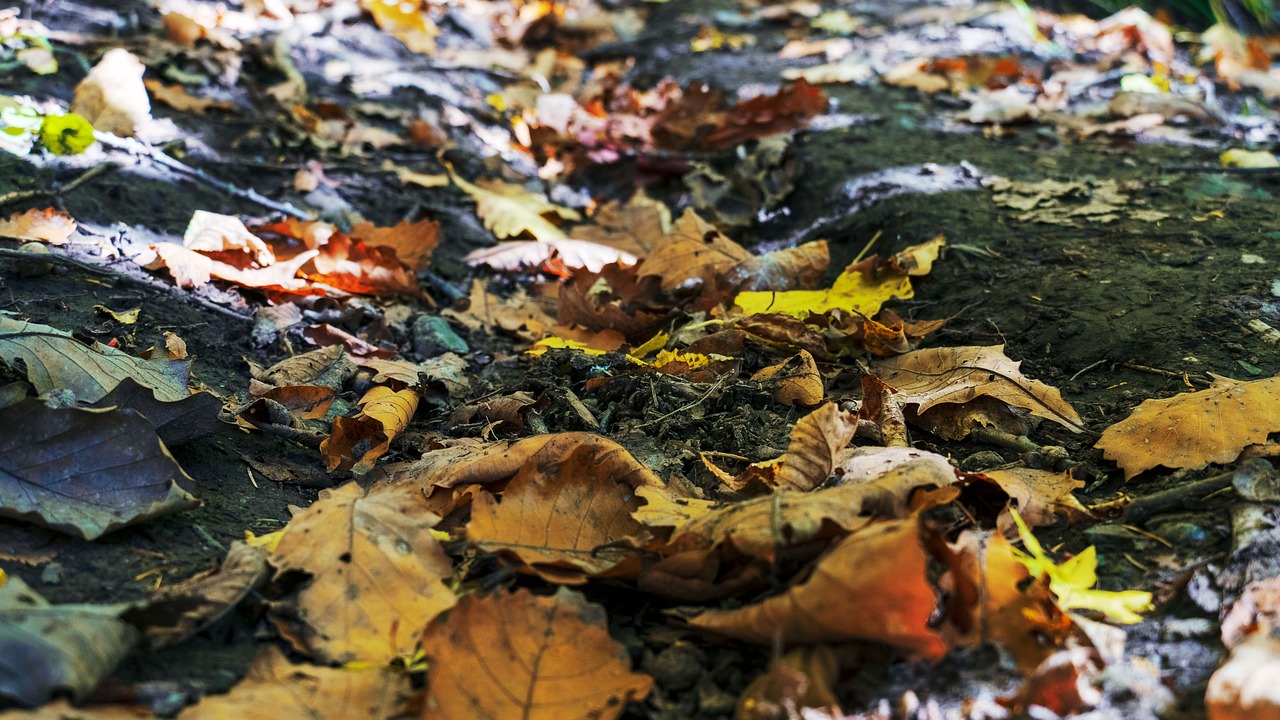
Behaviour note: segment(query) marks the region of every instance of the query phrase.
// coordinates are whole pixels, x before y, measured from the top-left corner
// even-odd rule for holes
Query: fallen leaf
[[[571,231],[572,238],[614,248],[623,253],[638,258],[645,258],[660,240],[670,232],[672,221],[670,211],[663,202],[650,198],[642,192],[638,192],[625,204],[615,201],[604,203],[591,218],[594,223],[575,226]]]
[[[624,471],[634,461],[601,445],[581,445],[564,457],[541,463],[532,457],[506,486],[498,498],[485,491],[473,500],[472,518],[467,527],[467,537],[477,548],[516,557],[524,568],[551,582],[578,584],[588,579],[632,576],[639,570],[639,553],[644,527],[630,516],[639,505],[635,493],[638,487],[656,487],[652,485],[631,486],[626,480],[646,481],[649,477]]]
[[[376,460],[389,450],[390,442],[403,431],[417,410],[420,397],[416,390],[410,389],[397,391],[385,386],[374,386],[359,401],[360,412],[352,416],[337,418],[334,422],[332,435],[321,444],[320,450],[325,459],[328,471],[347,470],[361,476],[371,470]]]
[[[801,79],[782,88],[773,95],[762,95],[739,102],[724,115],[723,123],[705,138],[706,146],[712,148],[726,148],[754,139],[777,133],[790,131],[802,125],[808,120],[827,111],[828,100],[825,92]]]
[[[823,717],[837,718],[844,717],[833,689],[839,678],[839,665],[834,651],[827,644],[814,647],[792,650],[771,662],[767,671],[751,682],[738,698],[734,720],[771,720],[795,716],[797,711],[816,720]],[[811,716],[810,711],[818,711],[819,715]]]
[[[432,622],[421,641],[431,663],[427,681],[424,717],[459,718],[482,716],[495,718],[520,717],[529,720],[607,720],[620,717],[629,703],[644,699],[653,685],[650,677],[631,672],[631,660],[624,647],[608,636],[604,610],[565,587],[551,597],[538,597],[525,590],[488,596],[467,595],[446,617]]]
[[[380,28],[402,42],[413,52],[431,54],[436,50],[435,38],[439,34],[439,30],[426,14],[427,8],[418,0],[361,0],[361,5],[369,11]]]
[[[527,233],[539,241],[562,240],[568,237],[560,228],[545,218],[547,214],[567,220],[578,220],[581,216],[577,211],[551,203],[543,195],[529,192],[519,185],[493,180],[482,180],[477,185],[464,180],[450,171],[452,182],[475,200],[477,213],[486,228],[490,230],[501,240]]]
[[[0,663],[0,696],[30,707],[41,705],[53,699],[56,694],[69,694],[75,699],[83,699],[105,678],[130,651],[138,636],[137,631],[117,618],[117,610],[107,606],[79,605],[52,605],[16,577],[9,577],[0,587],[0,647],[4,647],[4,661]]]
[[[193,484],[157,437],[153,424],[131,409],[106,409],[52,408],[32,397],[0,410],[0,426],[15,429],[0,435],[0,515],[32,522],[89,540],[142,520],[198,506],[196,499],[180,486]]]
[[[755,483],[760,483],[769,488],[808,491],[823,483],[830,475],[835,466],[837,453],[852,440],[857,424],[857,417],[839,409],[835,403],[826,403],[804,417],[793,427],[788,448],[782,456],[766,462],[754,464],[735,476],[725,472],[714,465],[703,455],[704,464],[723,482],[733,490],[741,490]]]
[[[22,213],[14,213],[6,220],[0,220],[0,236],[10,238],[43,242],[53,245],[64,245],[76,231],[77,227],[75,220],[65,213],[49,207],[44,210],[32,209]]]
[[[884,303],[893,298],[908,299],[914,296],[908,274],[893,261],[881,261],[874,256],[865,261],[848,267],[834,280],[831,288],[826,290],[751,291],[739,293],[733,301],[743,314],[779,313],[801,318],[834,310],[865,315],[875,315]]]
[[[440,314],[456,320],[466,327],[472,329],[492,329],[496,327],[516,334],[528,340],[538,340],[545,336],[556,321],[546,310],[555,308],[553,303],[547,303],[545,299],[530,296],[523,288],[519,288],[507,298],[501,298],[487,291],[485,281],[473,280],[467,308],[461,311],[448,308]]]
[[[1066,717],[1086,711],[1102,703],[1105,694],[1091,682],[1099,669],[1093,649],[1076,647],[1058,651],[1042,662],[1026,679],[1016,695],[1008,700],[1001,698],[1001,703],[1015,713],[1024,713],[1032,706],[1046,710],[1060,717]]]
[[[490,248],[481,248],[466,255],[464,259],[470,266],[485,265],[495,270],[509,272],[546,267],[553,262],[570,270],[586,269],[592,272],[599,272],[606,264],[615,263],[636,264],[637,257],[608,246],[587,241],[566,238],[539,242],[517,241],[500,243]]]
[[[225,616],[267,577],[266,550],[235,541],[219,568],[198,574],[179,583],[157,589],[146,599],[123,611],[120,618],[141,630],[152,648],[166,647],[183,641]]]
[[[130,376],[122,380],[106,395],[90,405],[99,408],[121,407],[133,409],[150,421],[160,439],[167,447],[173,447],[216,432],[221,428],[222,424],[218,417],[222,407],[221,399],[209,392],[192,393],[176,401],[164,401],[157,399],[153,390],[140,384]]]
[[[422,629],[431,619],[453,606],[456,598],[443,581],[452,574],[452,564],[430,531],[440,519],[425,509],[421,492],[410,484],[376,485],[367,491],[352,481],[336,489],[322,491],[319,500],[292,518],[268,561],[278,572],[304,571],[312,577],[289,606],[276,606],[278,626],[296,649],[324,662],[356,662],[385,663],[412,651]]]
[[[158,243],[149,247],[155,255],[153,259],[137,258],[146,269],[156,270],[166,268],[180,287],[189,288],[208,284],[213,276],[244,287],[298,294],[326,294],[323,289],[315,290],[310,288],[308,281],[298,276],[299,270],[318,254],[317,250],[305,251],[286,261],[277,262],[266,267],[241,269],[235,266],[212,258],[175,243]]]
[[[798,355],[775,365],[764,368],[752,375],[751,379],[773,387],[774,400],[783,405],[815,406],[822,402],[825,392],[822,379],[813,356],[807,350],[801,350]]]
[[[1226,662],[1210,677],[1205,694],[1205,704],[1210,720],[1275,720],[1280,714],[1280,641],[1264,633],[1259,633],[1248,638],[1233,648]]]
[[[110,318],[114,321],[126,325],[131,325],[137,322],[139,316],[141,311],[141,307],[118,312],[114,311],[103,305],[95,305],[93,309],[97,312]]]
[[[1170,398],[1145,400],[1125,419],[1105,429],[1095,447],[1104,450],[1104,457],[1115,461],[1123,469],[1126,480],[1156,466],[1197,469],[1212,463],[1232,462],[1247,445],[1265,442],[1268,435],[1280,429],[1276,422],[1280,415],[1280,378],[1269,378],[1253,381],[1240,381],[1215,375],[1212,386],[1204,390],[1176,395]]]
[[[1059,514],[1075,519],[1088,517],[1088,513],[1072,492],[1084,487],[1084,482],[1076,479],[1068,472],[1054,472],[1022,467],[985,471],[985,476],[994,482],[1015,501],[1017,510],[1030,526],[1054,525]]]
[[[140,126],[150,122],[150,103],[142,78],[146,68],[139,59],[124,49],[116,48],[108,51],[76,87],[70,111],[85,118],[95,129],[122,137],[132,137]]]
[[[241,253],[258,266],[263,268],[276,262],[275,254],[265,241],[252,233],[238,217],[197,210],[193,214],[184,233],[183,246],[194,251],[217,256],[223,253]]]
[[[279,387],[312,385],[326,387],[336,391],[341,390],[347,381],[356,374],[357,366],[348,358],[343,345],[331,345],[288,358],[264,370],[251,367],[251,373],[256,380]]]
[[[1006,357],[1001,346],[972,346],[918,350],[897,357],[876,361],[871,371],[902,394],[901,401],[921,413],[943,403],[966,403],[980,396],[991,396],[1010,405],[1028,410],[1032,415],[1053,421],[1075,432],[1083,431],[1082,421],[1074,409],[1063,400],[1058,390],[1041,382],[1023,376],[1019,369],[1020,364]]]
[[[426,219],[414,223],[403,221],[392,227],[378,227],[368,223],[355,224],[349,232],[350,237],[374,247],[388,248],[395,251],[396,258],[414,272],[419,272],[429,265],[433,253],[439,241],[440,224],[434,220]]]
[[[914,518],[876,521],[842,539],[816,563],[811,573],[779,595],[733,610],[709,610],[691,619],[690,626],[759,645],[829,643],[856,641],[877,642],[900,648],[925,658],[938,659],[945,653],[948,644],[930,624],[939,604],[938,593],[929,581],[929,558],[922,543],[920,521]]]
[[[277,720],[285,717],[318,720],[343,720],[347,718],[366,718],[370,720],[391,720],[405,715],[411,690],[408,675],[386,667],[368,668],[337,668],[291,663],[280,649],[270,646],[257,656],[244,679],[224,695],[205,695],[196,705],[185,708],[178,716],[179,720]]]
[[[326,323],[308,326],[302,329],[301,334],[308,343],[323,347],[338,345],[342,346],[353,358],[376,358],[389,359],[396,356],[397,351],[373,344],[369,341]]]
[[[219,110],[229,112],[235,111],[236,107],[235,103],[229,100],[218,100],[193,96],[187,92],[186,88],[180,84],[168,85],[156,80],[145,80],[144,85],[155,100],[181,112],[192,112],[201,116],[211,110]]]

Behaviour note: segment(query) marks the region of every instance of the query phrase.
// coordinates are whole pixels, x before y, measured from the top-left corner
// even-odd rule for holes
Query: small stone
[[[1274,503],[1280,500],[1280,477],[1271,463],[1262,458],[1251,458],[1240,463],[1234,472],[1233,485],[1240,496],[1248,500],[1259,502]]]
[[[687,643],[676,643],[659,652],[654,658],[649,671],[659,686],[669,690],[678,691],[692,688],[701,678],[706,659],[701,650]]]
[[[961,470],[969,472],[973,472],[993,468],[1005,464],[1004,458],[998,452],[986,450],[974,453],[965,458],[960,465]]]
[[[1210,538],[1204,528],[1195,523],[1187,521],[1175,521],[1154,527],[1151,531],[1175,546],[1194,546],[1203,544]]]
[[[63,574],[63,566],[57,562],[51,562],[42,569],[41,578],[41,583],[48,585],[56,585],[61,583]]]
[[[434,315],[421,314],[415,319],[412,326],[413,348],[422,358],[432,358],[448,352],[463,354],[470,352],[468,344],[452,329],[444,318]]]
[[[32,278],[41,277],[50,273],[53,269],[53,263],[39,260],[15,260],[13,267],[21,276]],[[50,255],[51,251],[45,244],[38,242],[30,242],[24,244],[19,248],[19,252],[33,256]]]
[[[714,684],[708,682],[700,685],[698,689],[699,703],[699,708],[702,714],[709,716],[731,716],[734,712],[737,702],[737,697],[733,694]]]

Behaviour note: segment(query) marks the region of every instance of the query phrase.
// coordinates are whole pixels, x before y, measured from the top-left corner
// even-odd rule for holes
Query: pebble
[[[693,687],[701,677],[706,660],[702,651],[695,647],[684,643],[676,643],[664,649],[653,658],[649,671],[659,686],[674,691],[686,690]]]
[[[463,354],[470,352],[469,345],[452,329],[444,318],[436,315],[421,314],[414,321],[412,327],[413,348],[422,358],[432,358],[448,352]]]
[[[1185,521],[1176,521],[1152,527],[1152,532],[1175,546],[1188,545],[1192,546],[1204,544],[1208,539],[1208,534],[1204,528],[1196,523]]]
[[[54,268],[51,262],[35,260],[16,260],[13,265],[16,271],[24,277],[35,278],[49,274]],[[38,242],[29,242],[18,248],[19,252],[33,256],[50,255],[51,251],[45,244]]]
[[[967,472],[973,472],[993,468],[1005,464],[1004,458],[998,453],[994,451],[986,450],[977,452],[966,457],[960,464],[960,469]]]
[[[63,566],[57,562],[51,562],[44,567],[41,573],[41,582],[46,585],[57,585],[61,583],[63,575]]]

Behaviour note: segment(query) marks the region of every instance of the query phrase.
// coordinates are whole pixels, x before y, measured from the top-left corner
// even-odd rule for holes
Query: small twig
[[[862,260],[863,258],[880,238],[883,234],[883,230],[877,230],[867,242],[851,262],[850,264],[855,264]]]
[[[199,524],[191,524],[193,530],[201,539],[205,544],[222,552],[226,552],[228,550],[227,546],[222,543],[215,538]]]
[[[983,426],[977,426],[970,431],[970,437],[975,440],[997,446],[1009,448],[1021,453],[1039,450],[1041,447],[1024,435],[1016,436],[1011,433],[995,428]]]
[[[562,394],[563,398],[570,406],[581,420],[591,429],[598,432],[601,426],[599,422],[576,394],[571,390],[567,388],[562,388],[558,392]]]
[[[255,428],[264,433],[284,438],[312,448],[318,448],[326,440],[327,436],[310,431],[272,423],[259,423],[250,418],[243,418],[253,424]]]
[[[49,189],[37,189],[14,191],[0,195],[0,206],[27,199],[52,195],[59,195],[73,191],[89,180],[117,167],[114,162],[105,162],[91,168],[64,185],[56,185]]]
[[[1108,359],[1104,359],[1100,360],[1085,367],[1078,371],[1069,378],[1069,382],[1076,380],[1080,376],[1106,363]]]
[[[272,200],[252,189],[244,189],[225,181],[219,180],[198,169],[187,165],[165,154],[159,150],[131,138],[121,138],[108,133],[95,132],[95,137],[106,146],[149,159],[161,165],[209,185],[234,197],[244,199],[270,209],[299,219],[308,220],[317,219],[315,214],[298,208],[290,203]]]
[[[245,322],[254,322],[254,318],[240,313],[189,293],[182,292],[178,288],[158,282],[135,277],[123,272],[81,261],[63,254],[51,253],[47,255],[33,255],[16,250],[0,248],[0,258],[8,258],[29,261],[48,262],[66,267],[75,268],[88,273],[111,278],[115,281],[170,295],[188,301],[196,303],[219,314]],[[22,239],[0,235],[0,239],[22,241]]]
[[[1121,366],[1129,369],[1181,380],[1190,387],[1193,382],[1204,385],[1208,385],[1208,382],[1199,378],[1192,378],[1185,372],[1176,372],[1144,365],[1131,361],[1127,361],[1121,364]]]
[[[1224,488],[1231,486],[1234,475],[1234,471],[1179,485],[1172,488],[1136,499],[1127,506],[1122,514],[1127,523],[1139,523],[1151,517],[1182,507],[1183,503],[1189,500],[1198,499]]]
[[[439,292],[447,298],[454,309],[461,312],[466,310],[470,304],[470,299],[468,294],[458,289],[438,275],[429,270],[423,272],[421,276],[431,288]]]
[[[728,375],[724,375],[717,379],[711,388],[699,398],[660,417],[635,426],[638,429],[648,427],[659,423],[669,418],[693,408],[701,404],[717,390],[722,386]]]

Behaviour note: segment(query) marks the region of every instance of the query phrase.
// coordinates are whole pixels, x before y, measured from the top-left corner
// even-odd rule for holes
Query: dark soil
[[[1032,435],[1037,444],[1064,446],[1089,480],[1086,502],[1145,493],[1224,470],[1147,474],[1126,485],[1092,447],[1098,433],[1144,400],[1203,387],[1209,372],[1248,380],[1280,373],[1280,353],[1246,325],[1252,320],[1280,323],[1280,303],[1275,296],[1278,175],[1184,171],[1177,168],[1216,167],[1218,148],[1147,144],[1112,138],[1072,142],[1034,124],[998,139],[946,121],[947,101],[873,84],[829,88],[838,109],[861,119],[845,128],[800,134],[793,146],[797,187],[773,217],[734,234],[747,247],[779,242],[823,221],[818,233],[832,242],[832,268],[841,268],[879,231],[873,251],[886,255],[944,232],[951,248],[896,311],[911,319],[953,318],[929,343],[941,346],[1002,344],[1028,375],[1058,387],[1084,418],[1089,432],[1078,435],[1045,425]],[[119,603],[218,564],[231,541],[283,527],[293,506],[307,506],[324,471],[317,454],[279,438],[228,427],[217,434],[173,449],[203,506],[86,542],[0,520],[0,566],[54,602]],[[623,376],[590,391],[586,384],[609,360],[556,351],[536,361],[515,358],[513,338],[470,334],[474,397],[521,390],[550,399],[542,415],[548,432],[589,429],[556,391],[569,387],[601,420],[602,430],[660,474],[713,485],[697,453],[710,450],[761,460],[780,454],[798,413],[781,411],[755,383],[696,384],[663,376]],[[0,310],[138,350],[161,342],[164,330],[177,330],[195,356],[194,379],[234,404],[248,383],[247,358],[266,365],[288,355],[286,345],[254,346],[248,309],[258,298],[227,289],[176,293],[119,279],[118,273],[147,277],[122,261],[109,276],[63,265],[46,277],[24,278],[0,264]],[[1192,569],[1226,557],[1231,499],[1221,498],[1149,519],[1139,530],[1118,519],[1050,530],[1048,544],[1070,553],[1093,543],[1101,553],[1101,588],[1150,588],[1169,601],[1154,618],[1130,630],[1130,653],[1154,663],[1178,697],[1182,717],[1199,717],[1204,684],[1224,653],[1216,635],[1218,606],[1181,591]],[[768,653],[663,627],[665,605],[627,590],[588,589],[608,604],[613,633],[658,680],[654,696],[630,715],[651,718],[727,717],[738,694],[768,660]],[[986,189],[895,196],[846,217],[845,182],[895,166],[962,163],[1018,181],[1100,179],[1133,183],[1144,207],[1170,215],[1158,224],[1129,218],[1070,226],[1021,221]],[[94,233],[133,240],[180,237],[194,210],[266,217],[268,210],[118,153],[119,168],[53,200]],[[431,215],[445,223],[433,270],[460,289],[470,281],[460,256],[488,240],[460,194],[409,188],[377,169],[384,157],[374,154],[325,164],[345,200],[371,220],[385,223]],[[734,89],[752,83],[776,83],[780,40],[765,33],[753,52],[690,55],[687,42],[698,25],[688,17],[737,7],[726,2],[655,5],[646,35],[618,52],[638,56],[637,83],[672,75]],[[316,151],[273,145],[256,118],[183,115],[156,108],[189,138],[186,162],[219,178],[283,201],[306,203],[288,180]],[[951,708],[966,697],[992,698],[1013,688],[1016,679],[992,648],[977,648],[932,667],[907,665],[884,650],[869,649],[840,689],[847,711],[875,708],[909,690]],[[177,681],[190,696],[226,691],[269,637],[251,606],[177,647],[133,657],[116,674],[119,682]],[[139,3],[128,3],[144,25],[125,24],[119,2],[32,3],[27,9],[55,30],[131,36],[154,31],[155,13]],[[103,158],[34,161],[0,156],[0,194],[16,188],[57,188]],[[81,71],[68,56],[54,82],[15,74],[0,78],[0,92],[68,98]],[[950,443],[917,432],[916,444],[963,459],[984,451],[1018,463],[1018,452],[974,442]],[[315,73],[330,43],[356,43],[353,29],[300,44],[303,73]],[[95,305],[144,308],[136,326],[117,326],[92,310]],[[1140,698],[1114,696],[1109,717],[1153,717]],[[379,102],[407,107],[437,100],[419,88],[402,89]],[[421,433],[445,428],[450,406],[419,411]],[[481,79],[440,72],[431,79],[462,91]],[[684,201],[680,184],[666,180],[650,191],[676,203]],[[208,309],[195,296],[247,313],[241,320]],[[350,94],[317,82],[312,91],[344,101]],[[857,387],[852,377],[835,379],[832,395]],[[2,208],[7,213],[50,204],[39,199]],[[414,447],[406,440],[390,458],[412,458]],[[401,160],[427,165],[434,155],[425,151]],[[463,147],[458,161],[482,167]],[[96,47],[72,49],[93,60]],[[876,6],[885,17],[905,8]],[[370,45],[368,54],[397,51]]]

